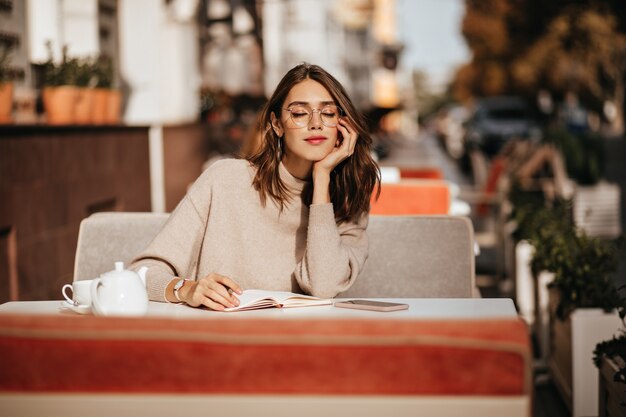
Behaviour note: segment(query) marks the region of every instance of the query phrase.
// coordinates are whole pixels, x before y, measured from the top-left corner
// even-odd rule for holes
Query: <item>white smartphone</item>
[[[376,301],[368,300],[360,300],[357,299],[353,300],[338,301],[334,303],[334,307],[357,309],[376,311],[381,311],[385,312],[392,311],[405,310],[409,308],[408,304],[397,303]]]

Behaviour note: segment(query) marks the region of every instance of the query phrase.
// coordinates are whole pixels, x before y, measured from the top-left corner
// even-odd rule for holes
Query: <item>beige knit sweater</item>
[[[197,279],[214,272],[232,278],[245,289],[251,288],[305,293],[326,298],[335,296],[351,286],[361,270],[368,254],[368,242],[366,231],[368,218],[365,214],[358,223],[335,223],[332,203],[303,206],[300,195],[306,183],[292,176],[281,163],[280,178],[295,195],[282,211],[269,197],[264,208],[261,204],[259,194],[252,185],[256,169],[245,160],[226,159],[216,162],[199,177],[171,215],[161,231],[148,246],[133,262],[132,267],[148,266],[147,281],[150,300],[165,301],[165,288],[174,277]]]

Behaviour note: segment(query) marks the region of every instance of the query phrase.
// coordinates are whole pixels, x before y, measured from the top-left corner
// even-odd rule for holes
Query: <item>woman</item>
[[[280,82],[261,114],[262,143],[258,152],[245,160],[222,160],[215,163],[201,175],[172,214],[159,234],[134,262],[134,267],[148,266],[147,283],[150,300],[183,302],[191,306],[204,306],[217,310],[239,305],[237,295],[245,288],[298,292],[326,298],[333,297],[351,286],[361,270],[368,254],[367,226],[370,196],[379,182],[379,171],[370,154],[372,140],[365,130],[365,123],[338,81],[317,65],[301,64],[290,70]]]

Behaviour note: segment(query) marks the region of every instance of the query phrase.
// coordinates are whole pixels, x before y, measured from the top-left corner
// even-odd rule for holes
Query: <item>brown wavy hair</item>
[[[252,184],[260,194],[262,204],[265,205],[268,196],[282,208],[291,198],[290,192],[280,178],[279,171],[280,161],[282,157],[282,138],[278,137],[271,127],[271,114],[274,113],[279,119],[286,99],[293,86],[307,79],[315,80],[324,86],[342,111],[343,117],[347,118],[358,133],[358,137],[353,154],[340,163],[332,172],[330,178],[330,198],[334,208],[336,222],[355,221],[370,210],[370,199],[376,186],[376,199],[380,193],[380,170],[371,155],[372,147],[372,139],[367,129],[367,125],[362,115],[355,107],[343,87],[333,76],[317,65],[303,63],[293,68],[282,78],[271,97],[260,112],[259,127],[262,137],[259,151],[246,159],[258,169]],[[312,183],[303,192],[302,197],[305,204],[310,205],[312,197]]]

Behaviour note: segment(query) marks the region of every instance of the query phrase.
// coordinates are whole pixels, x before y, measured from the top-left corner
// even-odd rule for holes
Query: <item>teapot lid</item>
[[[123,274],[127,272],[133,272],[125,270],[124,266],[124,262],[116,261],[118,262],[114,262],[115,266],[115,268],[114,269],[109,271],[102,274],[102,276],[113,276]]]

